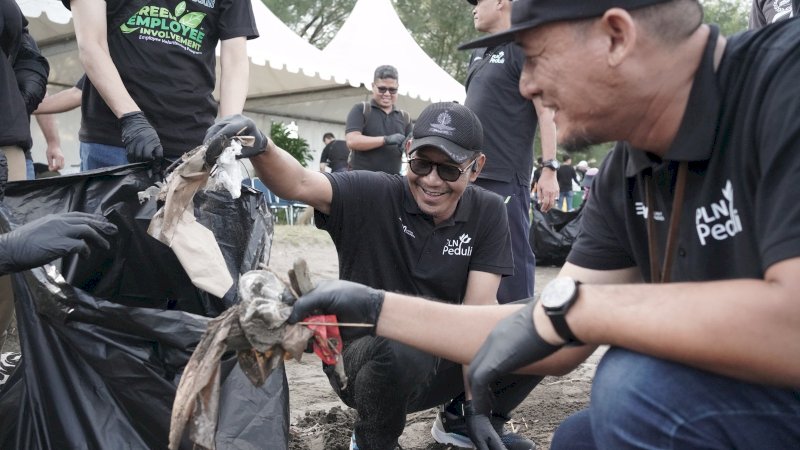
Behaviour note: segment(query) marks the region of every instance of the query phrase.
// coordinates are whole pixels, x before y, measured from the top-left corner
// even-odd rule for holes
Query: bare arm
[[[581,286],[579,299],[566,317],[570,327],[578,338],[592,344],[608,344],[618,346],[746,381],[794,387],[800,386],[800,303],[796,297],[800,285],[800,257],[776,263],[768,269],[763,280],[751,279],[653,285]],[[543,338],[551,342],[559,341],[540,306],[534,312],[535,323]]]
[[[468,364],[472,359],[490,332],[499,321],[519,309],[523,305],[497,305],[463,306],[446,304],[392,293],[386,293],[377,328],[377,334],[393,339],[424,351],[461,364]],[[567,373],[579,364],[595,350],[595,346],[587,345],[580,347],[563,349],[551,356],[519,371],[523,373],[549,375],[560,375]],[[560,273],[590,283],[633,283],[639,279],[637,270],[631,269],[608,271],[595,271],[582,268],[566,263]]]
[[[537,114],[539,126],[542,149],[542,158],[544,161],[556,159],[557,147],[557,140],[556,129],[553,117],[553,111],[548,108],[544,108],[541,104],[541,99],[537,97],[533,102]],[[554,206],[559,195],[559,189],[555,171],[548,168],[543,168],[536,186],[540,207],[543,212],[546,212]]]
[[[351,131],[346,134],[346,142],[349,149],[356,151],[369,151],[380,147],[384,145],[384,136],[365,136],[359,131]]]
[[[466,290],[463,304],[468,305],[497,305],[496,295],[501,279],[501,275],[486,272],[474,271],[470,271],[468,277]],[[462,366],[465,395],[468,400],[472,398],[467,374],[469,369],[469,364],[463,364]]]
[[[61,91],[55,94],[46,96],[39,105],[37,109],[32,113],[37,115],[42,114],[52,114],[65,112],[76,108],[80,106],[82,93],[81,89],[73,86],[73,87]]]
[[[305,168],[293,157],[288,153],[274,144],[270,138],[267,151],[249,159],[262,182],[279,197],[294,200],[298,200],[325,214],[329,214],[332,198],[332,188],[330,182],[323,173]]]
[[[63,169],[64,165],[64,159],[60,144],[60,139],[56,121],[53,115],[47,114],[37,115],[36,119],[41,130],[45,138],[47,144],[46,155],[49,170],[54,171]]]
[[[87,75],[102,97],[117,118],[129,112],[140,111],[139,107],[131,97],[124,85],[118,71],[111,58],[107,42],[106,3],[102,0],[71,0],[71,7],[79,52],[79,56]]]
[[[243,109],[247,94],[249,79],[249,62],[246,49],[246,37],[237,37],[230,39],[222,40],[220,52],[220,97],[219,116],[224,117],[233,114],[241,114]]]

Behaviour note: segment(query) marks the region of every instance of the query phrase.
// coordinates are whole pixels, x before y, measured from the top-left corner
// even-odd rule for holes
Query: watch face
[[[556,170],[558,169],[560,165],[558,161],[556,160],[547,160],[549,161],[545,161],[543,165],[546,167]]]
[[[577,289],[575,281],[569,277],[557,277],[547,284],[541,295],[540,300],[545,309],[556,309],[560,308],[574,297],[576,289]]]

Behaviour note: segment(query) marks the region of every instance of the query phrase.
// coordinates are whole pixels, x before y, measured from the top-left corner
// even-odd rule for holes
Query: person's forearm
[[[71,0],[71,6],[79,53],[79,57],[87,75],[106,103],[117,118],[129,112],[140,111],[139,107],[132,98],[125,87],[118,71],[110,55],[107,42],[106,29],[105,2],[98,0]]]
[[[246,38],[240,37],[221,41],[220,62],[220,93],[219,116],[224,117],[233,114],[241,114],[246,100],[249,78],[249,61],[246,50]]]
[[[541,105],[541,101],[538,97],[533,103],[537,113],[542,151],[542,161],[555,160],[557,156],[557,132],[553,117],[553,110],[549,108],[545,108]],[[541,169],[542,171],[536,187],[538,196],[538,201],[543,212],[547,212],[555,203],[559,195],[559,189],[557,180],[554,171],[546,167]]]
[[[384,140],[384,136],[366,136],[360,133],[354,132],[346,134],[346,142],[349,149],[356,151],[369,151],[383,146],[385,142]]]
[[[75,86],[52,95],[47,95],[39,105],[33,114],[39,115],[44,114],[52,114],[65,112],[71,110],[80,106],[81,101],[82,91]]]
[[[579,299],[567,315],[567,321],[577,338],[590,344],[610,344],[743,380],[794,387],[800,386],[800,304],[796,297],[800,284],[796,279],[798,262],[783,262],[768,270],[766,280],[739,280],[655,285],[581,286]],[[540,307],[535,313],[537,329],[547,341],[557,342],[553,329]]]
[[[500,320],[518,310],[522,305],[465,306],[448,304],[392,293],[386,293],[377,328],[377,334],[460,364],[469,364],[492,329]],[[562,350],[540,362],[521,369],[519,373],[546,375],[562,375],[568,372],[582,361],[593,351],[595,347],[585,346],[581,348]]]
[[[48,147],[55,146],[60,147],[60,137],[58,131],[57,124],[54,116],[47,114],[37,115],[36,118],[38,124],[45,138]]]
[[[268,150],[260,155],[250,158],[252,164],[258,176],[267,187],[279,197],[289,199],[301,201],[326,214],[330,211],[330,202],[317,195],[318,191],[307,188],[313,184],[327,181],[322,173],[305,168],[292,156],[269,140]],[[322,181],[317,177],[323,177]]]

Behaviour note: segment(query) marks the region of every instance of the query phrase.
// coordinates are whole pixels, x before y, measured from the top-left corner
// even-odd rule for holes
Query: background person
[[[325,144],[320,157],[320,171],[325,173],[329,167],[332,172],[340,172],[348,170],[348,160],[350,152],[345,141],[335,139],[333,133],[328,132],[322,137]]]
[[[372,85],[372,99],[367,103],[362,102],[353,106],[347,117],[346,124],[346,146],[352,151],[350,165],[353,170],[361,170],[380,171],[391,174],[398,174],[400,170],[403,150],[402,145],[412,126],[408,113],[395,107],[399,83],[397,68],[389,65],[384,65],[376,68]]]

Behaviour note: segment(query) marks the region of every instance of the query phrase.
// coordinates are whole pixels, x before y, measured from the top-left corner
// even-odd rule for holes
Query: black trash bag
[[[73,284],[58,283],[42,267],[12,275],[22,359],[16,372],[0,391],[0,449],[158,449],[167,447],[171,409],[181,372],[203,332],[208,320],[237,300],[231,295],[222,300],[194,288],[170,249],[145,233],[150,218],[156,211],[155,199],[139,203],[137,193],[157,181],[146,163],[64,177],[8,184],[6,202],[11,209],[0,206],[0,232],[7,232],[15,223],[24,223],[50,213],[72,211],[101,212],[120,228],[109,252],[94,248],[88,259],[64,258],[59,267]],[[223,359],[221,407],[216,442],[217,448],[287,448],[288,436],[288,382],[282,369],[274,371],[263,387],[255,388],[237,366],[233,352]],[[233,278],[267,260],[274,226],[262,196],[244,188],[241,199],[231,200],[227,193],[199,193],[195,198],[195,216],[215,234]],[[181,448],[193,448],[185,438]]]
[[[530,231],[530,244],[535,256],[537,265],[546,266],[560,266],[564,264],[580,228],[582,208],[570,212],[566,212],[556,209],[552,209],[543,214],[538,207],[533,207],[533,221]]]

